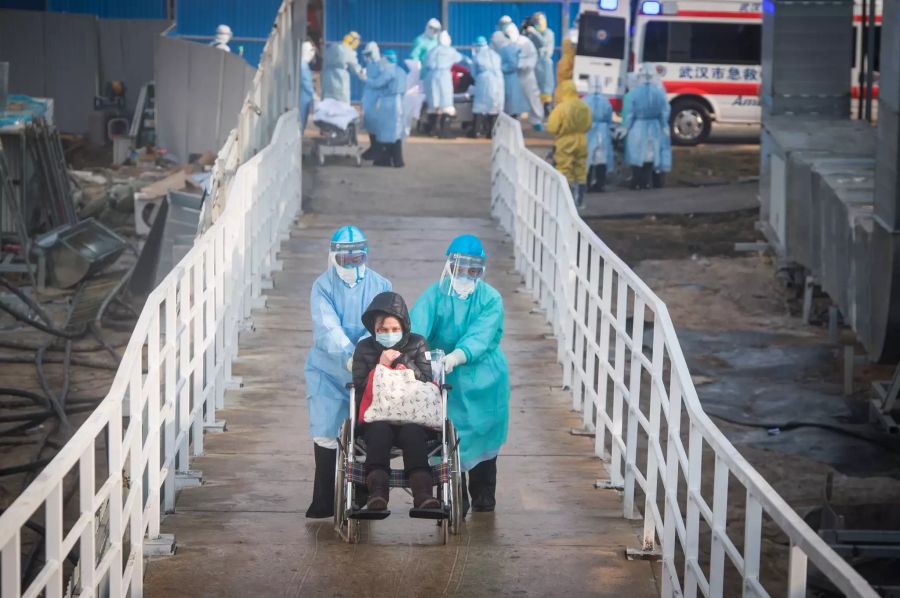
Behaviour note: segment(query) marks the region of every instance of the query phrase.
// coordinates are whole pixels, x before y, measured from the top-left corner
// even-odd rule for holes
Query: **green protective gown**
[[[412,331],[425,337],[430,348],[443,350],[447,354],[458,348],[465,353],[466,363],[455,368],[445,379],[452,387],[448,397],[449,417],[458,431],[463,470],[468,471],[480,462],[496,457],[507,438],[509,411],[510,384],[507,361],[500,347],[503,331],[504,311],[502,298],[498,291],[481,280],[471,295],[465,300],[447,294],[438,283],[432,284],[416,302],[411,312]]]

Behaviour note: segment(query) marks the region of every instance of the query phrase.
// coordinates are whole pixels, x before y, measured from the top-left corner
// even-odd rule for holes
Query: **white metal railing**
[[[492,166],[492,212],[514,240],[516,267],[558,338],[558,359],[563,367],[563,384],[571,389],[574,408],[582,412],[584,427],[595,434],[595,453],[606,461],[611,476],[606,485],[623,490],[625,517],[643,518],[642,551],[654,551],[658,545],[663,563],[662,596],[748,596],[768,596],[769,582],[792,598],[806,596],[808,561],[847,596],[876,597],[876,593],[850,565],[835,553],[743,458],[702,409],[666,306],[597,236],[578,215],[564,176],[525,147],[519,122],[501,114],[494,134]],[[772,580],[761,563],[764,524],[767,532],[785,538],[784,556]],[[712,475],[704,475],[704,455],[713,467]],[[729,479],[737,481],[740,493],[729,492]],[[701,548],[701,537],[710,543]]]
[[[159,539],[161,513],[175,510],[176,472],[188,470],[190,456],[202,454],[204,426],[215,424],[217,409],[223,408],[225,387],[231,379],[231,364],[236,355],[239,327],[257,301],[269,272],[276,267],[276,250],[301,204],[300,135],[297,110],[284,111],[288,104],[276,98],[262,102],[279,83],[266,87],[264,76],[250,99],[261,109],[256,135],[271,140],[266,147],[236,167],[227,189],[227,201],[216,222],[195,240],[193,247],[147,298],[107,396],[53,459],[0,518],[0,594],[3,598],[44,596],[54,598],[62,596],[65,583],[80,597],[142,595],[144,539]],[[35,523],[43,526],[43,564],[26,588],[22,588],[22,545]],[[283,29],[274,29],[266,49],[291,35],[289,19]],[[78,575],[71,575],[64,562],[76,555]],[[65,504],[76,493],[79,500]]]

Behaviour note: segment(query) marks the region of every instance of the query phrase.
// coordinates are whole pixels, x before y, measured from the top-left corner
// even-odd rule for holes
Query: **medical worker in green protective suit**
[[[495,507],[496,467],[497,456],[507,437],[510,385],[507,361],[500,347],[503,331],[504,309],[501,294],[484,281],[486,255],[479,239],[472,235],[463,235],[453,240],[447,250],[447,261],[440,280],[430,286],[416,302],[411,312],[412,330],[425,337],[430,349],[440,349],[445,352],[444,365],[447,383],[452,386],[448,400],[449,417],[459,433],[462,468],[468,472],[468,491],[473,512],[491,512]],[[468,510],[468,501],[464,500],[463,509]]]

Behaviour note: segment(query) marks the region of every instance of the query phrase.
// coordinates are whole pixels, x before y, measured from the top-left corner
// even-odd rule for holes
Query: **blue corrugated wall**
[[[356,31],[363,37],[359,57],[362,61],[361,49],[369,41],[376,41],[382,49],[393,48],[402,60],[406,58],[410,50],[413,39],[424,31],[426,22],[431,18],[441,18],[440,0],[380,0],[376,2],[369,0],[325,0],[325,39],[329,42],[339,42],[348,31]],[[354,101],[361,97],[362,85],[356,78],[351,76],[351,96]]]
[[[0,0],[0,8],[36,10],[42,11],[82,13],[95,15],[102,18],[161,19],[166,18],[166,5],[165,0]]]
[[[523,20],[536,12],[542,12],[546,14],[549,28],[555,32],[557,45],[561,44],[560,34],[562,17],[562,4],[553,2],[487,2],[483,3],[461,2],[451,2],[449,6],[448,25],[455,46],[470,46],[476,37],[480,35],[490,38],[500,17],[506,15],[510,16],[516,25],[520,26]]]
[[[237,52],[239,45],[243,47],[243,56],[251,66],[257,67],[266,40],[271,30],[282,0],[176,0],[176,28],[174,35],[184,35],[213,36],[216,28],[220,24],[228,24],[236,38],[258,38],[262,41],[241,41],[233,40],[230,44],[233,52]]]

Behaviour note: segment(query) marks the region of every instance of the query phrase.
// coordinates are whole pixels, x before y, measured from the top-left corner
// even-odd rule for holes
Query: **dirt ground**
[[[816,527],[828,475],[834,475],[834,504],[851,511],[874,510],[880,505],[900,504],[900,442],[867,423],[867,404],[872,380],[888,378],[892,368],[862,364],[855,369],[855,395],[843,397],[841,348],[829,338],[826,324],[810,325],[799,319],[800,302],[796,292],[784,286],[770,255],[735,251],[734,242],[760,241],[754,210],[721,214],[590,220],[591,227],[665,301],[676,327],[703,407],[741,453],[797,511]],[[767,543],[764,552],[764,570],[777,579],[784,576],[784,540],[770,523],[766,528]],[[732,516],[742,518],[743,504],[733,507]]]

